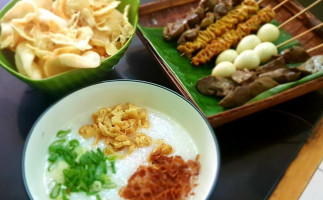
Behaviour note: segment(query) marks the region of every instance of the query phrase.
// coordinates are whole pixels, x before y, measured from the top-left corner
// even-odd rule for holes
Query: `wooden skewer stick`
[[[289,19],[285,21],[285,22],[278,26],[278,28],[281,28],[282,27],[291,21],[296,18],[300,15],[304,13],[308,10],[310,9],[322,1],[323,0],[318,0],[316,1],[310,5],[306,8],[304,9],[300,12],[295,15]]]
[[[307,50],[307,53],[309,53],[316,50],[317,49],[321,48],[322,46],[323,48],[323,43],[321,44],[320,44]]]
[[[165,9],[177,6],[198,1],[199,0],[165,0],[163,1],[155,1],[145,4],[141,6],[140,5],[139,14],[142,15],[143,15],[159,11]]]
[[[283,1],[277,5],[273,8],[274,11],[280,7],[284,4],[290,0],[285,0]]]
[[[298,35],[278,45],[275,47],[279,48],[290,42],[299,38],[315,29],[321,27],[323,24],[322,22],[321,24],[315,25],[317,26],[310,28],[312,29],[309,29]]]
[[[259,4],[260,4],[264,1],[266,0],[260,0],[256,2]]]

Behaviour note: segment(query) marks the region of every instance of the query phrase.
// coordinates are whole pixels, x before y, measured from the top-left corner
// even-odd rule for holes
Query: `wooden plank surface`
[[[321,162],[323,158],[323,117],[319,122],[311,135],[300,151],[298,155],[286,171],[283,177],[280,181],[275,189],[269,198],[269,200],[297,200],[302,194]]]

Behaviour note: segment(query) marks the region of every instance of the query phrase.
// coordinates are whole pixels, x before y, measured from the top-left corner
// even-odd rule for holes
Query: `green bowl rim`
[[[65,76],[67,74],[73,73],[76,71],[83,70],[83,71],[88,69],[77,69],[65,72],[46,78],[38,80],[34,79],[32,79],[22,74],[10,67],[6,66],[6,64],[1,60],[0,59],[0,64],[3,68],[16,77],[21,80],[28,82],[38,83],[50,81],[50,80],[55,79],[59,77]],[[101,65],[97,68],[102,68],[102,63],[104,63],[117,57],[120,52],[124,51],[125,48],[128,48],[134,36],[135,36],[138,23],[139,16],[138,12],[140,4],[140,0],[134,0],[132,1],[136,1],[135,9],[134,24],[133,22],[134,31],[131,36],[127,41],[117,53],[101,61]],[[15,4],[21,0],[10,0],[0,11],[0,21],[2,18],[9,9]],[[123,1],[121,0],[116,0],[119,1]]]

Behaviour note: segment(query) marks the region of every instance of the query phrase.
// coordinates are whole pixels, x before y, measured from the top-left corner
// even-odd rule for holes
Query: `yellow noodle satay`
[[[177,50],[184,54],[190,58],[194,52],[205,47],[209,41],[213,40],[217,37],[221,36],[227,29],[234,29],[237,24],[242,22],[246,20],[256,13],[259,9],[257,2],[253,0],[244,0],[243,3],[232,10],[226,15],[212,24],[205,30],[199,31],[198,36],[194,41],[187,42],[183,44],[178,46]]]
[[[271,21],[275,18],[275,12],[268,6],[258,12],[257,15],[252,16],[251,18],[244,23],[239,24],[237,28],[233,30],[229,30],[225,32],[222,36],[214,40],[203,49],[199,51],[197,55],[192,58],[192,64],[196,66],[207,63],[209,61],[214,57],[232,46],[237,45],[242,38],[248,35],[253,31],[257,31],[260,25],[267,23]]]

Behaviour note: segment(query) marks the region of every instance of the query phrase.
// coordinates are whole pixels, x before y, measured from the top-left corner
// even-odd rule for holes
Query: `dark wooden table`
[[[250,200],[264,199],[268,197],[304,143],[323,114],[323,90],[319,90],[263,111],[251,115],[216,128],[215,132],[219,142],[221,157],[221,165],[219,177],[211,199],[229,199]],[[0,186],[0,199],[7,200],[21,200],[28,199],[22,178],[22,156],[25,140],[32,125],[44,110],[58,99],[54,99],[31,88],[8,73],[0,67]],[[170,82],[151,55],[136,36],[126,53],[114,70],[107,75],[106,79],[135,79],[149,81],[174,89]],[[9,0],[0,0],[1,9]],[[141,3],[147,3],[151,0],[141,0]]]

